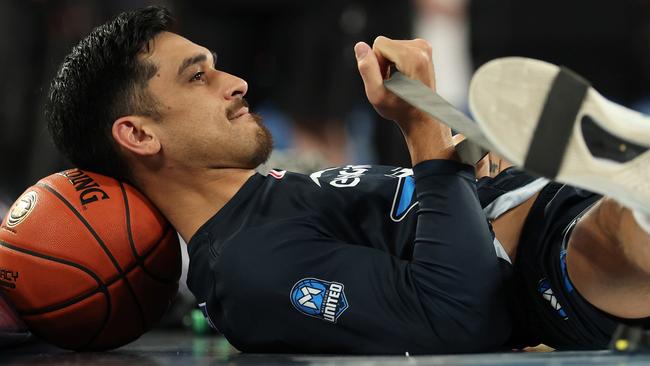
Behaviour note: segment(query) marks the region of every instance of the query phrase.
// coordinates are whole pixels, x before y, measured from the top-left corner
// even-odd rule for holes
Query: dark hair
[[[51,84],[45,109],[49,131],[58,149],[77,167],[132,182],[130,170],[119,151],[111,133],[112,125],[115,120],[125,115],[134,114],[160,118],[157,101],[147,90],[147,84],[157,71],[157,66],[138,58],[140,54],[149,51],[150,41],[160,32],[171,29],[173,22],[170,12],[165,7],[151,6],[145,8],[120,14],[114,19],[96,28],[85,38],[78,43],[64,60]]]

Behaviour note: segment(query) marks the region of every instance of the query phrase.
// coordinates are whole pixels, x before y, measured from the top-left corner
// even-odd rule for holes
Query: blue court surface
[[[381,365],[532,365],[551,365],[555,366],[570,365],[650,365],[650,355],[633,355],[613,354],[608,351],[586,352],[554,352],[544,353],[520,352],[464,355],[428,356],[370,356],[338,356],[259,354],[241,354],[234,350],[223,338],[198,336],[186,332],[154,331],[145,335],[138,341],[114,351],[99,353],[78,353],[65,351],[40,343],[33,343],[17,348],[0,350],[0,365],[46,365],[50,366],[69,365],[109,366],[114,365],[150,365],[154,366],[217,365],[340,365],[360,366]]]

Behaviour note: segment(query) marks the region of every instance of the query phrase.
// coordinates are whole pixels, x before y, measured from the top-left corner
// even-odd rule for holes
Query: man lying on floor
[[[263,177],[253,170],[266,160],[273,146],[270,134],[246,103],[247,82],[219,69],[213,52],[172,32],[170,13],[159,6],[125,13],[99,27],[77,45],[64,62],[52,84],[47,111],[50,131],[57,145],[77,167],[129,180],[154,202],[189,245],[190,265],[188,283],[209,319],[239,350],[253,352],[297,352],[382,354],[479,352],[532,342],[567,347],[600,347],[612,329],[600,320],[615,321],[613,316],[644,317],[646,312],[618,312],[616,308],[603,308],[613,315],[603,314],[576,293],[559,308],[557,297],[570,292],[560,262],[562,242],[580,242],[605,256],[613,255],[606,249],[620,247],[621,258],[639,258],[635,247],[620,246],[630,238],[649,241],[625,208],[577,189],[546,183],[510,169],[477,185],[473,167],[457,162],[450,129],[387,92],[382,83],[390,64],[434,90],[435,81],[429,44],[421,40],[399,41],[379,37],[372,48],[361,42],[354,48],[369,101],[381,115],[400,126],[410,151],[413,168],[355,165],[327,169],[308,176],[275,170]],[[521,242],[515,264],[516,281],[524,281],[525,297],[511,303],[505,291],[517,242]],[[569,272],[585,281],[603,281],[576,264]],[[500,204],[512,192],[525,192],[517,208]],[[481,205],[493,220],[495,238]],[[620,306],[640,299],[628,296]],[[518,322],[512,339],[512,315]],[[588,236],[593,229],[604,235]],[[519,324],[524,315],[533,318]]]

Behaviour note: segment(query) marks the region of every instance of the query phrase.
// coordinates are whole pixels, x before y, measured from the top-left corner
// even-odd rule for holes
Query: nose
[[[224,72],[223,79],[226,86],[225,91],[225,95],[226,99],[232,99],[241,98],[245,96],[248,89],[248,85],[246,81],[240,78],[230,74]]]

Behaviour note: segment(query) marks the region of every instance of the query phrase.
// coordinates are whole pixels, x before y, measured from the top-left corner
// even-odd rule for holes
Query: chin
[[[259,128],[255,137],[255,142],[256,148],[251,157],[249,166],[254,169],[260,165],[265,163],[269,158],[273,149],[273,140],[272,135],[268,129],[261,122],[261,116],[252,113],[252,115],[255,121],[258,124]]]

